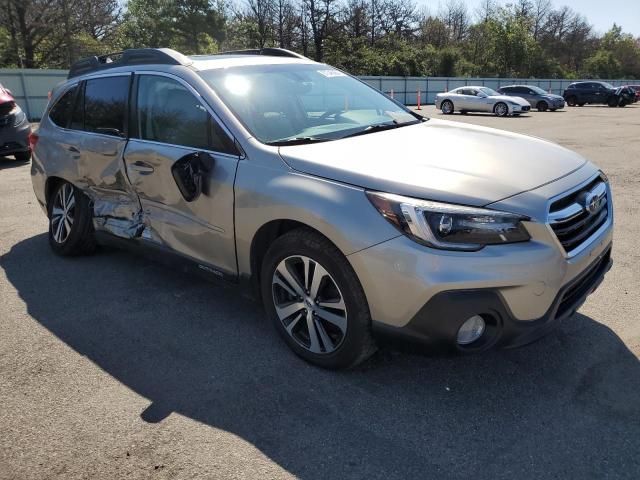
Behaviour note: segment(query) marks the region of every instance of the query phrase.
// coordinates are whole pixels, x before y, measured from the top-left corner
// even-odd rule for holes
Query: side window
[[[86,131],[118,136],[124,136],[125,128],[125,117],[130,79],[130,75],[99,78],[87,80],[85,84],[84,107],[84,127]]]
[[[62,128],[67,128],[72,114],[75,97],[78,86],[74,85],[62,95],[50,111],[49,116],[53,123]]]
[[[206,149],[233,154],[237,154],[235,146],[202,104],[187,88],[177,81],[166,77],[150,75],[139,75],[137,98],[137,131],[140,139],[148,140],[200,149]]]

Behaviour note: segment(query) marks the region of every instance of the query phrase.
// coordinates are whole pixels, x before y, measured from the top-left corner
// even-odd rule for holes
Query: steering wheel
[[[319,117],[317,118],[320,120],[324,120],[328,118],[330,116],[335,115],[336,119],[341,116],[341,115],[344,111],[344,109],[338,108],[328,110]]]

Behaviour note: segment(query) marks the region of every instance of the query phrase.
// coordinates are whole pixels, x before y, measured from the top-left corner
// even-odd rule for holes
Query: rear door
[[[233,224],[234,196],[233,189],[239,153],[231,136],[195,89],[178,77],[163,73],[139,72],[134,83],[134,98],[131,119],[131,136],[125,152],[125,160],[130,181],[138,195],[142,206],[145,224],[144,238],[180,253],[200,263],[202,268],[223,277],[235,277],[237,273]],[[182,167],[196,158],[203,187],[195,198],[187,198],[178,185],[174,172],[184,172]]]
[[[132,79],[131,73],[105,75],[85,80],[81,84],[70,126],[71,130],[78,132],[79,144],[69,146],[69,153],[77,159],[79,182],[87,194],[92,198],[94,207],[94,223],[96,228],[126,238],[132,238],[138,236],[143,228],[140,219],[140,203],[127,178],[123,155],[127,141],[129,93]]]

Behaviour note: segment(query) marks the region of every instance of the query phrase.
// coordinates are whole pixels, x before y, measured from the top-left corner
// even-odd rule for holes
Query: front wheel
[[[507,115],[508,113],[508,108],[506,104],[502,102],[498,102],[494,107],[493,111],[496,116],[503,117]]]
[[[441,105],[441,109],[442,113],[447,115],[455,113],[454,112],[454,106],[452,102],[448,100],[444,100]]]
[[[546,102],[542,101],[537,104],[537,110],[540,112],[544,112],[548,109],[548,105]]]
[[[567,105],[571,107],[576,106],[577,102],[577,98],[574,96],[570,96],[566,99]]]
[[[278,331],[292,350],[306,361],[324,368],[336,369],[353,367],[368,358],[376,350],[371,331],[371,320],[367,301],[357,276],[342,253],[328,240],[314,231],[302,228],[287,233],[276,240],[266,254],[261,272],[261,292],[266,311]]]
[[[63,256],[71,256],[91,253],[96,249],[96,245],[90,200],[82,192],[71,184],[63,181],[54,190],[48,203],[49,223],[49,243],[54,252]]]
[[[616,97],[612,97],[608,99],[607,104],[609,107],[613,108],[618,106],[618,99],[614,98]]]

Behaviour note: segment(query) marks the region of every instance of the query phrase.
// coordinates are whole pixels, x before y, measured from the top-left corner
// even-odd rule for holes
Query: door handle
[[[145,175],[154,172],[154,167],[144,162],[140,161],[137,161],[130,165],[131,169],[136,171],[141,174]]]
[[[68,149],[68,151],[76,154],[79,154],[80,152],[78,148],[74,146],[70,146],[66,149]]]

